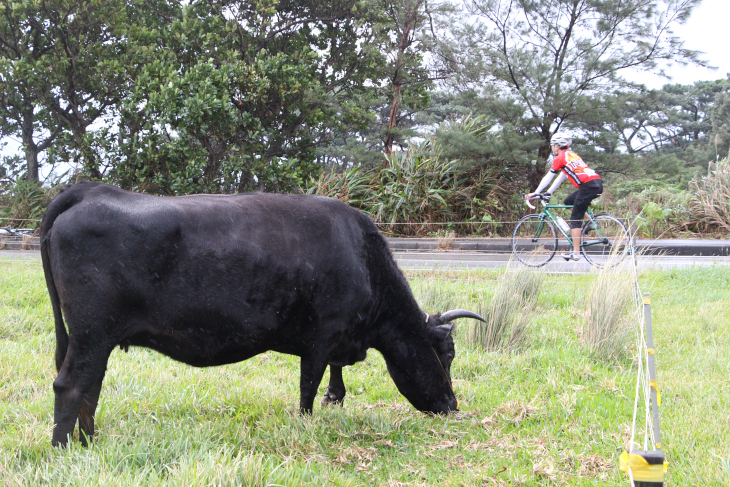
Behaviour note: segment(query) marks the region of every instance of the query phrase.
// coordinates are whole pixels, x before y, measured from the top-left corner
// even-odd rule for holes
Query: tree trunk
[[[393,99],[390,111],[387,131],[384,143],[384,152],[386,156],[392,155],[392,146],[394,139],[394,135],[392,131],[396,128],[397,124],[398,109],[400,100],[400,77],[397,73],[393,89]],[[388,163],[388,159],[384,158],[384,167],[387,167]]]
[[[538,149],[538,154],[536,163],[529,166],[526,172],[526,178],[529,186],[528,190],[533,191],[537,188],[542,179],[545,175],[547,171],[547,161],[551,154],[551,149],[549,145],[549,131],[548,133],[547,142]]]
[[[538,186],[547,171],[547,161],[552,154],[550,143],[552,135],[551,128],[557,119],[557,115],[550,113],[546,113],[541,124],[538,126],[540,131],[540,136],[543,142],[538,151],[538,156],[535,165],[531,165],[526,175],[530,187],[529,191],[534,191]]]
[[[30,182],[39,183],[39,174],[38,153],[38,149],[31,139],[30,143],[26,142],[24,143],[26,159],[27,169],[27,180]]]
[[[33,139],[33,124],[34,120],[32,107],[28,107],[28,109],[24,110],[22,126],[22,138],[26,159],[27,176],[26,177],[28,181],[38,183],[39,179],[38,148]]]
[[[421,2],[416,2],[415,5],[409,5],[403,23],[403,29],[398,44],[398,50],[393,81],[393,100],[391,106],[387,131],[384,143],[384,154],[388,156],[392,154],[392,147],[394,140],[394,130],[397,126],[398,120],[399,106],[401,98],[401,90],[404,78],[403,74],[405,63],[406,52],[412,43],[411,33],[415,31],[419,18],[418,13],[421,6]],[[383,160],[383,167],[387,167],[390,163],[387,157]]]

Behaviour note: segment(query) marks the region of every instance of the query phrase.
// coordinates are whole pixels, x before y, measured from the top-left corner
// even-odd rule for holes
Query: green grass
[[[466,344],[464,329],[457,331],[457,355],[451,371],[462,411],[447,417],[433,417],[416,412],[395,388],[377,351],[371,351],[366,361],[344,370],[348,393],[344,408],[316,409],[311,419],[298,415],[298,358],[269,353],[235,365],[197,370],[145,349],[116,350],[111,357],[98,412],[96,442],[87,450],[74,443],[66,450],[51,448],[55,340],[51,312],[39,263],[0,263],[0,485],[110,485],[129,486],[248,485],[393,485],[628,485],[627,477],[618,470],[618,457],[630,435],[636,372],[632,358],[601,362],[582,344],[581,335],[585,323],[586,297],[595,276],[547,276],[538,304],[538,312],[522,349],[513,353],[485,352]],[[661,421],[663,445],[669,463],[668,485],[727,485],[730,481],[730,284],[725,266],[643,273],[640,277],[642,290],[651,292],[659,384],[662,395]],[[427,312],[436,304],[474,309],[489,304],[497,284],[495,272],[413,272],[408,275]]]

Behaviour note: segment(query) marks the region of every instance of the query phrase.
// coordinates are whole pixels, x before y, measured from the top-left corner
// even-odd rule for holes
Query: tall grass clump
[[[719,230],[730,233],[730,156],[714,164],[710,163],[707,176],[691,182],[690,184],[693,195],[690,201],[690,208],[699,226],[701,231],[708,231]]]
[[[0,183],[0,226],[10,225],[16,227],[33,228],[42,217],[48,204],[58,192],[58,188],[45,188],[38,183],[21,180],[16,182],[7,180]]]
[[[310,181],[309,186],[306,191],[309,194],[314,194],[323,195],[338,199],[360,209],[366,202],[373,189],[372,184],[373,175],[371,171],[358,167],[348,169],[341,173],[331,172],[323,172],[317,180]]]
[[[471,345],[489,351],[512,350],[521,348],[525,343],[528,329],[533,318],[537,312],[537,302],[541,288],[545,280],[545,270],[537,270],[510,263],[500,278],[493,297],[489,305],[479,304],[477,312],[485,318],[486,322],[479,322],[468,328],[466,339]]]
[[[593,356],[601,360],[608,361],[624,357],[629,350],[632,327],[634,296],[634,284],[632,274],[629,269],[630,261],[625,261],[614,267],[606,267],[599,271],[589,291],[585,325],[582,335],[583,342]]]

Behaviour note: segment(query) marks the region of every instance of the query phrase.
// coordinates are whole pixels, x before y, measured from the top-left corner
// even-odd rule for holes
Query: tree
[[[3,21],[0,27],[0,47],[2,54],[1,75],[5,80],[2,91],[3,109],[11,122],[5,124],[4,133],[21,132],[27,161],[29,179],[38,180],[38,153],[50,148],[55,140],[60,153],[82,163],[87,173],[99,180],[102,176],[93,146],[100,135],[88,129],[103,117],[112,115],[111,111],[125,94],[130,76],[122,27],[125,23],[128,3],[124,0],[49,0],[41,2],[26,1],[15,2],[2,6]],[[103,139],[109,132],[101,131]]]
[[[7,136],[20,136],[25,154],[26,180],[33,182],[39,182],[39,155],[48,149],[57,138],[62,127],[51,117],[50,110],[42,103],[50,89],[45,66],[42,61],[54,48],[54,41],[38,28],[35,16],[36,12],[32,4],[12,2],[0,5],[0,139]]]
[[[710,141],[714,150],[716,161],[725,157],[730,158],[730,88],[726,88],[726,90],[716,95],[714,106],[711,114],[712,128],[712,136]]]
[[[346,126],[337,131],[333,146],[320,150],[321,154],[340,163],[340,167],[351,165],[389,165],[390,158],[382,156],[392,154],[394,146],[407,147],[409,137],[415,136],[414,125],[419,112],[427,108],[430,101],[430,94],[435,80],[442,79],[446,74],[429,66],[425,60],[433,48],[436,34],[445,23],[444,19],[452,9],[447,2],[427,2],[423,0],[366,0],[363,4],[369,14],[361,29],[362,46],[370,55],[370,87],[351,100],[368,115],[366,123],[358,127]]]
[[[422,53],[418,48],[417,43],[419,31],[428,18],[427,5],[426,0],[398,0],[394,1],[386,0],[380,4],[389,20],[390,33],[386,38],[392,43],[393,51],[390,58],[392,95],[388,117],[387,128],[384,141],[384,152],[386,156],[392,154],[392,148],[397,136],[396,130],[400,117],[400,107],[403,96],[403,86],[412,85],[412,91],[422,98],[426,96],[423,90],[425,82],[429,81],[428,73],[422,65]],[[386,164],[389,159],[385,158]]]
[[[714,133],[712,115],[716,112],[718,96],[728,91],[728,80],[698,81],[691,85],[669,84],[658,90],[637,89],[621,91],[580,101],[593,109],[578,109],[580,114],[566,124],[582,135],[582,153],[595,163],[598,172],[612,172],[645,171],[648,175],[657,176],[664,175],[676,180],[694,177],[697,169],[708,161],[714,151],[711,141]]]
[[[125,28],[128,9],[136,8],[136,3],[123,0],[107,0],[100,2],[93,0],[56,0],[39,4],[39,27],[54,41],[56,48],[51,56],[46,58],[49,81],[53,88],[47,95],[44,102],[62,126],[67,129],[66,152],[83,166],[84,172],[96,179],[102,179],[101,163],[95,148],[109,137],[109,129],[90,130],[90,127],[105,117],[113,117],[118,104],[127,95],[134,65],[128,57],[130,47],[125,39]]]
[[[133,94],[126,102],[120,136],[124,140],[115,176],[125,185],[165,193],[209,191],[220,192],[255,190],[291,191],[321,169],[315,162],[317,148],[329,143],[340,126],[365,123],[365,110],[351,101],[367,90],[366,84],[374,78],[374,56],[363,36],[366,17],[358,1],[344,0],[337,2],[248,2],[227,0],[216,2],[194,2],[182,8],[179,17],[157,32],[155,58],[146,63],[135,83]]]
[[[698,0],[627,0],[623,2],[583,0],[470,0],[466,6],[472,22],[462,22],[454,32],[453,42],[443,45],[440,61],[454,65],[460,71],[451,87],[476,90],[493,103],[489,113],[502,123],[501,111],[505,99],[513,101],[522,110],[519,124],[542,141],[537,154],[540,159],[548,157],[550,136],[580,114],[580,110],[594,110],[585,100],[629,84],[621,78],[621,72],[628,69],[654,69],[662,62],[691,63],[698,62],[698,53],[684,48],[682,42],[673,34],[672,27],[686,20]],[[528,168],[531,184],[536,184],[543,173],[542,164]]]

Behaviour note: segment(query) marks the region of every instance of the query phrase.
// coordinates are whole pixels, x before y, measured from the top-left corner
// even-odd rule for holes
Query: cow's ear
[[[442,341],[447,339],[451,334],[455,325],[452,323],[442,324],[431,329],[432,337],[437,341]]]

